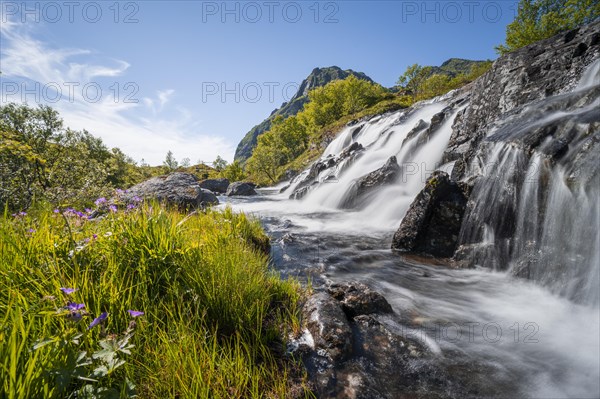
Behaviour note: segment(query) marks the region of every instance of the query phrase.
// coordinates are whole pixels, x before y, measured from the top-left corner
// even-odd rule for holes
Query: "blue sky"
[[[172,150],[177,159],[213,161],[218,154],[232,161],[234,148],[246,132],[292,95],[300,82],[313,68],[334,65],[363,72],[385,86],[391,86],[409,64],[438,65],[449,58],[492,59],[496,57],[493,47],[503,41],[507,24],[515,17],[516,1],[259,1],[254,2],[170,1],[50,1],[44,2],[0,1],[0,102],[46,103],[58,109],[69,127],[87,130],[104,139],[106,145],[119,147],[138,161],[142,159],[151,164],[160,164],[168,150]]]

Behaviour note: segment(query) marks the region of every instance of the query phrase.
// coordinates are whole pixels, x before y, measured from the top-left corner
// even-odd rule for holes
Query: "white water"
[[[454,114],[444,122],[432,139],[419,148],[412,147],[421,134],[403,144],[407,135],[420,119],[429,123],[432,116],[447,107],[444,99],[422,106],[408,117],[401,111],[344,129],[325,151],[322,160],[330,155],[336,157],[355,140],[367,150],[353,163],[322,171],[319,181],[334,175],[334,182],[320,184],[299,201],[286,199],[301,179],[297,179],[284,193],[265,197],[263,201],[234,204],[234,208],[287,222],[270,227],[272,234],[287,232],[295,237],[290,244],[280,246],[283,256],[276,265],[282,270],[297,267],[316,270],[328,279],[364,281],[382,292],[397,313],[386,322],[397,330],[419,333],[413,324],[407,327],[405,318],[411,315],[413,321],[429,327],[449,323],[460,327],[461,339],[441,339],[429,331],[417,337],[442,359],[458,356],[485,366],[489,383],[500,387],[515,385],[523,396],[535,398],[600,398],[600,188],[595,180],[586,187],[571,187],[566,183],[572,171],[567,167],[579,144],[573,145],[565,157],[566,164],[551,165],[541,153],[528,154],[513,144],[502,141],[491,144],[470,167],[470,174],[489,177],[474,192],[475,207],[465,219],[462,239],[466,242],[479,242],[492,249],[479,263],[486,268],[474,270],[453,270],[404,262],[389,252],[390,239],[415,196],[425,184],[426,177],[436,168],[450,171],[453,165],[439,165],[450,136]],[[396,156],[406,175],[394,184],[380,189],[364,208],[354,211],[341,210],[340,206],[355,180],[382,166],[390,156]],[[570,111],[554,110],[517,126],[527,129],[565,117],[576,117],[587,109]],[[599,60],[587,70],[575,90],[581,91],[599,83],[600,64]],[[533,281],[511,276],[531,255],[538,261],[531,269],[529,276]],[[487,323],[499,325],[503,336],[495,342],[480,329]],[[479,323],[471,341],[468,323]],[[503,225],[510,213],[514,216],[515,226]],[[313,265],[314,250],[321,261]],[[324,246],[315,250],[315,242]],[[360,125],[360,132],[351,137]]]

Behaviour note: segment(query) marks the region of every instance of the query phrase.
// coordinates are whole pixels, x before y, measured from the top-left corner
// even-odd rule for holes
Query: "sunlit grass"
[[[42,210],[29,215],[3,215],[0,221],[0,397],[17,398],[122,397],[137,395],[143,398],[209,398],[289,397],[292,389],[290,375],[299,373],[299,366],[283,356],[287,334],[298,329],[298,302],[301,290],[296,282],[282,280],[268,269],[268,240],[258,222],[229,210],[200,212],[188,215],[154,205],[110,214],[92,221],[69,212]],[[85,310],[77,314],[64,308],[68,301],[85,304]],[[100,325],[88,330],[88,324],[104,311],[109,315]],[[127,310],[142,311],[144,315],[133,318]],[[72,294],[62,293],[61,287],[77,288]]]

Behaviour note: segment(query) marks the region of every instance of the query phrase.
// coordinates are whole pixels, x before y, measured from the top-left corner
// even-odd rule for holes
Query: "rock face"
[[[258,193],[254,190],[253,186],[248,183],[244,182],[236,182],[230,184],[226,192],[226,196],[254,196]]]
[[[224,178],[217,179],[209,179],[201,181],[199,184],[200,187],[216,193],[222,194],[226,192],[228,188],[230,183],[228,179]]]
[[[155,177],[130,188],[124,196],[132,198],[136,196],[147,200],[151,200],[155,199],[166,204],[176,206],[185,209],[190,209],[199,208],[220,203],[218,199],[211,191],[201,188],[196,177],[192,174],[176,172],[168,175]]]
[[[393,238],[392,249],[407,252],[412,252],[441,257],[452,257],[456,248],[465,209],[467,202],[466,189],[461,189],[457,183],[451,181],[447,173],[436,171],[428,180],[425,187],[417,196],[411,205]]]
[[[372,80],[362,72],[356,72],[352,70],[343,70],[336,66],[322,68],[314,68],[307,78],[302,81],[295,95],[291,98],[289,102],[285,103],[279,108],[273,111],[269,117],[258,125],[252,128],[244,137],[238,145],[235,154],[235,159],[243,163],[251,156],[253,150],[257,144],[257,137],[270,129],[272,121],[276,116],[281,116],[286,117],[294,115],[301,111],[305,103],[308,102],[308,91],[318,87],[324,86],[333,80],[344,79],[351,75],[367,81],[372,82]]]
[[[444,162],[457,161],[452,177],[457,180],[464,176],[468,163],[473,157],[481,140],[491,131],[502,115],[538,100],[570,91],[575,87],[585,68],[598,58],[600,51],[600,21],[533,44],[503,56],[494,63],[491,69],[474,83],[469,106],[455,123],[452,136],[444,157]]]
[[[600,147],[600,113],[596,104],[600,95],[600,86],[581,88],[582,75],[600,58],[600,21],[593,23],[517,50],[498,59],[489,71],[467,88],[470,92],[467,106],[457,114],[452,123],[452,133],[441,163],[455,162],[450,177],[437,172],[414,201],[394,236],[392,248],[400,251],[444,257],[455,257],[463,266],[484,265],[495,267],[509,264],[508,259],[514,259],[514,269],[519,275],[534,276],[531,270],[544,251],[539,248],[531,248],[530,241],[543,241],[529,235],[524,219],[543,220],[550,206],[552,169],[558,164],[566,172],[569,186],[576,191],[577,187],[586,187],[591,192],[597,184],[589,184],[600,176],[598,157],[591,149]],[[533,156],[539,156],[540,177],[534,182],[536,197],[523,200],[519,196],[526,189],[533,190],[531,183],[524,183]],[[518,216],[529,206],[532,214]],[[436,116],[439,124],[445,121],[441,113]]]

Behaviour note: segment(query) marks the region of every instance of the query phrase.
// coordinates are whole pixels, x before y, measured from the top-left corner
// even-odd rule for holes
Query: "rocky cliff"
[[[257,138],[263,133],[269,130],[273,119],[279,115],[285,117],[295,115],[300,111],[308,100],[308,91],[317,87],[324,86],[328,83],[335,80],[344,79],[351,75],[363,80],[372,81],[368,76],[361,72],[356,72],[352,70],[343,70],[336,66],[321,68],[315,68],[301,83],[295,95],[287,102],[283,103],[281,107],[273,111],[269,117],[259,124],[253,127],[244,137],[238,145],[235,154],[235,159],[243,163],[252,155],[252,152],[257,143]]]

